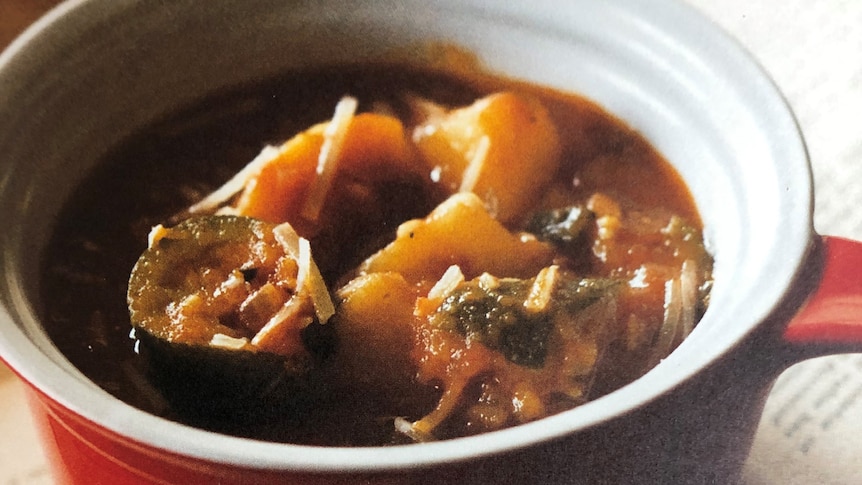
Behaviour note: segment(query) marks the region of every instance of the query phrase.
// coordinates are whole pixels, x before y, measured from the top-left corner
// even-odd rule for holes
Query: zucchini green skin
[[[188,219],[167,230],[168,234],[152,244],[140,256],[130,275],[127,298],[132,326],[136,329],[142,329],[162,339],[176,342],[180,339],[175,323],[166,314],[166,308],[198,290],[200,282],[184,275],[196,269],[207,267],[223,273],[253,264],[255,259],[262,259],[251,254],[256,243],[273,244],[272,225],[251,218],[232,216],[205,216]],[[214,326],[196,332],[195,342],[207,344],[216,332],[240,338],[230,327]],[[230,257],[232,261],[222,261],[226,257]]]
[[[171,411],[191,419],[207,419],[211,423],[202,425],[212,429],[228,424],[261,419],[304,406],[301,400],[308,400],[310,381],[309,372],[321,362],[330,346],[325,326],[315,322],[303,331],[304,351],[293,355],[282,355],[258,349],[251,345],[235,349],[209,345],[212,334],[232,332],[235,338],[250,338],[249,334],[220,324],[197,332],[193,339],[175,339],[176,331],[165,309],[173,302],[177,302],[195,290],[196,281],[182,276],[186,268],[202,265],[225,271],[239,268],[261,258],[251,253],[265,251],[264,245],[274,246],[271,224],[250,218],[231,216],[204,216],[183,221],[141,255],[130,277],[127,296],[136,348],[146,367],[150,381],[171,406]],[[223,269],[214,254],[223,255],[228,252],[231,260]]]
[[[214,428],[275,417],[308,406],[303,401],[309,394],[308,363],[287,361],[284,356],[271,353],[228,349],[168,342],[143,330],[135,330],[139,352],[146,366],[149,379],[170,405],[172,412],[191,420],[206,419],[208,423],[196,423],[207,428]]]

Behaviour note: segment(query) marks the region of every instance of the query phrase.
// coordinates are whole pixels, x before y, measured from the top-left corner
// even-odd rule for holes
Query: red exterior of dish
[[[242,483],[238,481],[229,482],[223,479],[228,470],[187,458],[180,457],[160,450],[146,447],[130,441],[86,420],[59,405],[34,388],[27,386],[27,393],[37,426],[41,435],[47,457],[58,485],[69,484],[108,485],[184,483],[188,484],[207,483]],[[270,483],[269,478],[254,476],[256,483]]]
[[[354,475],[317,475],[243,469],[232,465],[215,463],[182,456],[135,442],[97,425],[66,409],[27,383],[25,388],[46,455],[57,485],[83,485],[208,484],[232,485],[237,484],[297,484],[308,485],[350,483],[395,483],[393,476],[362,477]]]
[[[822,273],[816,289],[810,296],[806,304],[788,325],[784,333],[784,339],[791,344],[813,347],[819,344],[845,344],[857,349],[862,340],[862,242],[835,237],[823,236],[822,240],[823,250]]]

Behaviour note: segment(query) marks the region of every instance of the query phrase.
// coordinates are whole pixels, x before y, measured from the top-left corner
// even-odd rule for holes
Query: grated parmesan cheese
[[[559,266],[553,265],[542,269],[536,277],[527,297],[523,305],[528,312],[534,313],[543,311],[547,308],[551,301],[559,272]]]
[[[429,300],[441,301],[447,297],[458,285],[465,281],[465,277],[458,265],[451,265],[429,291],[427,296]]]
[[[491,140],[486,134],[480,138],[473,155],[463,173],[459,192],[473,192],[485,165],[491,145]]]
[[[318,159],[316,171],[317,176],[313,181],[301,213],[304,218],[311,221],[317,220],[335,176],[348,130],[357,108],[358,102],[354,97],[343,97],[337,105],[333,117],[324,132],[324,139]]]
[[[168,231],[162,224],[158,224],[152,227],[148,235],[148,247],[152,248],[152,247],[168,233]]]
[[[249,344],[249,340],[245,338],[235,338],[224,334],[216,333],[212,338],[209,344],[210,346],[230,350],[241,350]]]
[[[189,208],[190,214],[201,213],[210,213],[215,211],[218,207],[226,202],[232,197],[241,191],[251,179],[259,174],[262,169],[269,163],[275,160],[281,155],[283,148],[268,145],[250,162],[223,185]]]
[[[689,259],[683,262],[680,277],[681,307],[681,325],[682,339],[686,338],[692,331],[695,323],[695,316],[697,301],[697,294],[698,288],[697,277],[698,273],[695,261]]]
[[[273,233],[276,239],[282,246],[288,255],[297,261],[298,270],[297,279],[297,294],[306,294],[310,296],[318,319],[321,323],[325,323],[335,312],[334,305],[324,280],[311,254],[310,242],[306,239],[299,236],[290,224],[283,223],[273,229]]]

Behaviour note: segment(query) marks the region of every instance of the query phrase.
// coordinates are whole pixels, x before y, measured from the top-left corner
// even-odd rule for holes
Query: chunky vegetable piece
[[[427,217],[406,222],[399,227],[395,240],[380,251],[369,257],[358,269],[366,273],[393,271],[400,273],[409,281],[436,281],[450,265],[457,264],[470,278],[486,272],[501,276],[528,277],[550,263],[555,255],[552,247],[529,235],[511,233],[498,221],[494,219],[480,199],[470,192],[462,192],[451,196],[432,211]]]
[[[416,382],[416,364],[411,353],[415,342],[415,325],[414,306],[421,293],[421,288],[409,282],[396,272],[379,272],[360,276],[341,287],[336,294],[338,309],[331,325],[337,330],[338,345],[330,363],[330,387],[344,390],[342,395],[362,396],[373,403],[379,415],[422,414],[431,393]]]
[[[494,217],[504,224],[515,222],[536,204],[544,187],[550,182],[560,162],[561,145],[556,128],[546,109],[538,101],[509,92],[503,92],[485,97],[466,107],[457,109],[432,117],[414,129],[412,137],[437,180],[450,191],[471,192],[479,196]]]
[[[128,303],[134,328],[171,343],[249,351],[265,351],[286,356],[304,355],[306,351],[302,343],[301,331],[313,322],[324,323],[334,311],[327,289],[311,257],[307,240],[299,238],[289,225],[277,226],[253,219],[230,216],[210,216],[188,219],[174,228],[155,227],[151,234],[150,247],[142,255],[132,272],[129,284]]]
[[[188,219],[173,228],[158,226],[151,231],[149,248],[141,255],[130,276],[127,298],[137,351],[147,362],[149,378],[179,415],[210,419],[234,420],[241,416],[266,416],[295,409],[308,391],[307,374],[322,361],[318,350],[309,344],[317,327],[329,320],[334,310],[328,291],[312,258],[308,241],[299,237],[288,224],[276,225],[253,219],[233,216],[206,216]]]
[[[531,286],[529,282],[509,279],[499,280],[487,275],[484,286],[481,280],[458,286],[454,292],[446,297],[432,319],[432,324],[444,330],[456,332],[471,342],[476,342],[499,352],[510,362],[527,367],[541,368],[547,355],[548,340],[552,327],[552,316],[544,312],[527,312],[525,303]]]

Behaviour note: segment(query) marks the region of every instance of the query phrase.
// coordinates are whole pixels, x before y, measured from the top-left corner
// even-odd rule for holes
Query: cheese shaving
[[[148,247],[151,248],[169,232],[162,224],[158,224],[152,227],[148,235]]]
[[[547,308],[551,301],[559,272],[559,266],[553,265],[542,269],[536,277],[527,298],[524,302],[524,307],[528,312],[535,313],[543,311]]]
[[[472,157],[463,173],[459,192],[473,192],[481,174],[491,146],[491,139],[486,135],[480,138]]]
[[[284,304],[255,335],[251,341],[252,345],[262,348],[270,346],[282,336],[290,334],[290,329],[301,329],[306,327],[313,322],[312,316],[302,314],[305,299],[298,295],[295,295]],[[282,350],[286,355],[291,352],[285,352]]]
[[[681,305],[681,338],[685,338],[692,332],[695,322],[695,316],[697,301],[697,294],[698,288],[696,263],[692,260],[687,260],[683,263],[680,275]]]
[[[479,276],[478,281],[480,288],[486,291],[494,290],[500,286],[500,279],[486,272],[484,272]]]
[[[444,106],[422,97],[410,94],[403,98],[409,109],[416,125],[412,139],[416,140],[424,135],[429,135],[438,129],[438,125],[446,116],[448,112]]]
[[[395,423],[396,431],[400,432],[418,441],[428,441],[432,435],[434,429],[449,417],[456,408],[461,398],[468,379],[458,378],[452,380],[444,391],[435,409],[417,421],[410,423],[405,423],[401,421]]]
[[[396,432],[403,434],[418,443],[433,441],[433,437],[429,434],[423,433],[419,430],[414,428],[413,423],[402,417],[396,417],[394,420],[394,424]]]
[[[335,312],[334,305],[324,280],[311,254],[310,242],[306,239],[299,236],[290,224],[283,223],[273,229],[273,233],[276,239],[282,246],[288,255],[297,261],[298,270],[297,279],[297,294],[306,294],[311,298],[315,313],[320,323],[325,323]]]
[[[441,301],[447,297],[458,285],[465,281],[465,277],[460,269],[459,265],[451,265],[444,273],[442,276],[429,291],[428,296],[428,300],[437,300]]]
[[[343,97],[337,105],[333,117],[324,131],[324,139],[318,159],[316,170],[317,176],[312,183],[309,192],[302,209],[301,216],[311,221],[316,221],[321,211],[336,174],[341,154],[347,134],[358,104],[357,100],[352,97]]]
[[[251,162],[250,162],[223,185],[189,208],[189,213],[193,214],[198,213],[210,213],[229,200],[235,195],[240,192],[253,177],[257,176],[266,165],[275,160],[282,154],[282,148],[267,145]]]
[[[245,338],[235,338],[224,334],[216,333],[212,338],[209,344],[211,346],[231,350],[241,350],[249,344],[249,340]]]
[[[414,310],[414,315],[418,317],[424,317],[434,312],[440,307],[443,302],[459,285],[465,281],[465,277],[458,265],[451,265],[429,291],[426,298],[418,298]]]
[[[311,296],[318,319],[321,323],[325,323],[335,312],[335,309],[327,287],[317,265],[312,260],[310,242],[304,238],[300,240],[300,256],[299,260],[300,274],[302,276],[304,267],[305,276],[302,288],[308,287],[308,292]]]

